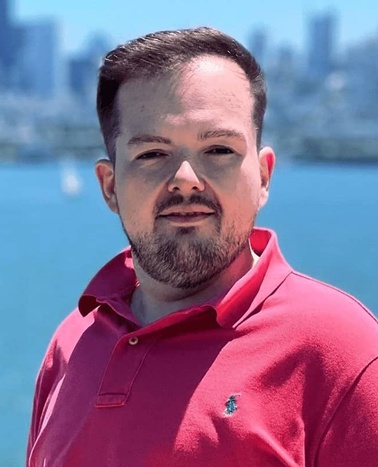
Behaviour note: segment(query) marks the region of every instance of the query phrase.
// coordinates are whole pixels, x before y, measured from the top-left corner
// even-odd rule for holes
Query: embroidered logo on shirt
[[[235,395],[231,395],[227,400],[225,404],[226,407],[224,411],[224,415],[226,416],[230,416],[238,409],[238,405],[236,403],[236,399],[241,395],[239,394],[233,394]]]

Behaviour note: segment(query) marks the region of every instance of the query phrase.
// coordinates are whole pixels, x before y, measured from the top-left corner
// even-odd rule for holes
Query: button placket
[[[153,338],[145,336],[141,341],[137,336],[132,336],[126,340],[124,337],[119,340],[114,349],[111,356],[104,375],[96,401],[96,407],[120,407],[125,405],[132,388],[132,386],[137,377],[139,372],[148,353],[158,339],[158,335]]]

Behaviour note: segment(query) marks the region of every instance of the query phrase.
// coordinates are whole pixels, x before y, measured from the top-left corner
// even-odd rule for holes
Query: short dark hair
[[[115,162],[115,141],[119,131],[118,110],[115,104],[117,93],[121,85],[132,79],[158,77],[175,70],[179,70],[183,65],[196,58],[207,55],[220,56],[234,61],[240,66],[247,76],[255,102],[253,112],[253,118],[257,131],[257,146],[260,147],[264,115],[266,107],[266,85],[262,71],[256,60],[246,48],[227,34],[209,27],[198,27],[198,28],[156,32],[130,41],[116,48],[107,54],[99,71],[99,80],[97,92],[97,109],[101,130],[110,160]]]

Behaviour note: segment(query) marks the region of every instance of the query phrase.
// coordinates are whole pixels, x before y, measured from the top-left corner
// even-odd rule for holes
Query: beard
[[[231,265],[231,264],[247,246],[252,228],[243,235],[237,236],[234,228],[229,229],[229,233],[211,238],[200,238],[191,231],[196,228],[190,227],[179,229],[173,238],[157,234],[140,234],[133,237],[128,236],[132,253],[138,261],[139,265],[149,276],[158,281],[179,289],[196,289],[211,280]]]
[[[209,200],[200,195],[191,196],[188,203],[184,203],[184,198],[180,195],[176,195],[157,205],[155,213],[156,217],[165,209],[173,206],[185,204],[197,204],[207,206],[213,210],[216,222],[214,235],[205,237],[196,232],[198,227],[178,227],[175,233],[169,235],[157,232],[156,224],[153,232],[140,232],[130,235],[121,219],[122,226],[130,244],[132,253],[145,273],[157,281],[171,286],[175,288],[190,290],[195,289],[208,282],[230,266],[233,262],[249,244],[249,238],[253,229],[255,218],[251,219],[249,225],[241,222],[235,222],[222,228],[222,221],[223,213],[220,204],[216,201]],[[239,229],[242,224],[246,225],[245,230]]]

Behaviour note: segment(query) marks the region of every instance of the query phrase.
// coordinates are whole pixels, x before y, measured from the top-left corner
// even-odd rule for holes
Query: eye
[[[214,155],[222,155],[233,154],[234,152],[233,150],[227,147],[212,147],[214,148],[210,148],[204,152],[207,154]]]
[[[138,156],[137,159],[140,160],[149,160],[158,159],[167,156],[167,154],[159,151],[149,151]]]

